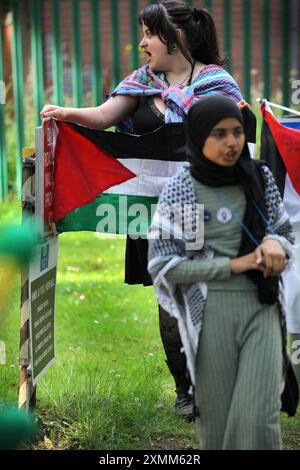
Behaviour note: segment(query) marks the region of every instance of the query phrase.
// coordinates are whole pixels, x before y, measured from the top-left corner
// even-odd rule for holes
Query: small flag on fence
[[[266,102],[261,105],[261,109],[264,119],[262,131],[261,150],[261,158],[270,164],[277,183],[285,203],[286,208],[292,223],[300,223],[300,121],[295,119],[290,120],[293,127],[287,127],[290,121],[284,119],[284,123],[280,123],[273,115],[271,110]]]
[[[284,203],[286,209],[294,228],[296,237],[296,246],[300,244],[300,118],[290,118],[282,119],[280,123],[273,115],[268,103],[264,99],[261,109],[264,118],[262,130],[261,145],[261,159],[269,163],[282,196]],[[287,327],[289,332],[294,333],[300,333],[300,252],[298,247],[295,251],[295,259],[293,267],[283,275],[287,310]]]

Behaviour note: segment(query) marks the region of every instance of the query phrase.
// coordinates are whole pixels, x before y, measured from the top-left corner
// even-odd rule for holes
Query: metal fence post
[[[82,107],[83,99],[83,75],[82,58],[81,37],[80,14],[80,0],[73,0],[71,4],[72,6],[72,74],[73,96],[73,102],[75,107]]]
[[[3,65],[2,42],[2,25],[0,22],[0,201],[4,201],[7,197],[8,189],[7,159],[6,145],[5,134],[5,91],[4,74]]]
[[[251,7],[250,0],[244,0],[243,3],[243,62],[244,60],[243,69],[243,94],[247,102],[251,103],[251,41]]]
[[[119,0],[110,0],[111,26],[112,50],[113,57],[112,58],[112,90],[116,87],[120,81],[120,50],[119,27],[119,15],[120,11],[119,6]]]
[[[228,61],[226,65],[226,68],[231,74],[232,70],[232,43],[231,39],[232,29],[232,22],[231,15],[232,11],[231,4],[231,0],[223,0],[223,4],[224,26],[224,45],[225,53],[228,59]]]
[[[52,29],[52,36],[53,40],[52,45],[52,57],[53,79],[53,102],[58,105],[63,106],[64,104],[64,91],[63,78],[62,55],[61,43],[60,22],[60,15],[59,0],[51,0],[51,7]]]
[[[24,89],[23,70],[22,47],[22,28],[21,13],[22,3],[18,0],[11,0],[11,5],[13,17],[12,53],[13,77],[14,108],[15,113],[17,145],[16,148],[16,186],[19,197],[21,194],[21,166],[20,155],[25,142],[24,133]]]
[[[131,39],[131,68],[132,70],[137,69],[139,65],[138,34],[138,1],[136,0],[130,0],[130,17]]]
[[[42,17],[41,12],[43,5],[43,0],[31,0],[30,8],[31,26],[31,44],[32,54],[33,76],[33,82],[34,100],[36,119],[36,127],[40,125],[40,112],[42,108],[44,101],[44,86],[43,67],[42,44]]]
[[[213,4],[212,0],[204,0],[204,5],[207,10],[212,14],[213,8]]]
[[[90,3],[91,32],[91,53],[92,61],[91,65],[92,87],[92,91],[93,105],[96,106],[100,104],[103,100],[103,87],[102,64],[102,56],[100,47],[101,29],[100,20],[101,0],[91,0]]]
[[[281,55],[282,59],[281,64],[282,86],[282,104],[287,107],[289,107],[290,103],[290,45],[290,0],[281,1],[281,43],[282,47]]]
[[[262,13],[263,17],[263,68],[262,66],[263,72],[263,97],[269,100],[271,99],[271,85],[270,62],[270,0],[263,0],[263,9]]]

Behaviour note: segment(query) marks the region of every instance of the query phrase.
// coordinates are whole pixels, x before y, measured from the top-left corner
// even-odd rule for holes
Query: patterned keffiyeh
[[[180,85],[170,85],[167,83],[163,73],[154,73],[147,64],[136,70],[120,83],[110,96],[122,95],[139,96],[149,96],[160,95],[166,105],[167,109],[165,115],[165,123],[178,122],[182,122],[189,109],[199,97],[215,93],[227,96],[238,103],[242,98],[239,87],[229,73],[220,66],[212,64],[205,66],[194,80],[190,86]],[[119,130],[132,133],[133,130],[130,116],[118,126]]]
[[[197,224],[198,211],[195,191],[187,162],[163,189],[149,232],[149,257],[148,270],[152,278],[155,291],[160,305],[178,320],[179,330],[183,345],[192,382],[195,383],[195,364],[199,338],[201,330],[207,294],[207,286],[204,282],[191,284],[176,284],[169,282],[166,278],[166,273],[178,264],[191,257],[211,259],[214,255],[213,251],[204,244],[203,248],[195,251],[186,250],[187,239],[183,236],[180,240],[175,238],[175,232],[180,229],[173,224],[168,238],[167,229],[170,224],[168,208],[181,207],[186,204],[192,207],[191,222],[194,231]],[[293,236],[292,229],[270,170],[266,166],[262,166],[265,183],[265,194],[267,213],[269,224],[266,228],[266,238],[277,238],[282,244],[288,256],[292,261],[292,250]],[[282,309],[282,329],[285,330],[285,317]],[[273,235],[275,230],[278,235]]]

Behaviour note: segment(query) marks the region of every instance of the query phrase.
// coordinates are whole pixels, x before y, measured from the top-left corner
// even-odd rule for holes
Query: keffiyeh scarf
[[[206,95],[218,93],[227,96],[238,103],[242,98],[239,87],[229,73],[220,66],[212,64],[205,66],[194,80],[190,86],[178,85],[170,85],[167,83],[163,73],[154,73],[147,64],[136,70],[120,83],[110,96],[122,95],[139,96],[149,96],[160,95],[167,107],[165,115],[165,123],[182,122],[189,109],[202,95]],[[130,116],[118,125],[118,130],[131,133],[133,132],[132,122]]]
[[[168,217],[170,213],[169,207],[181,207],[185,204],[189,204],[192,208],[191,215],[191,222],[194,230],[197,224],[199,215],[195,190],[190,173],[187,162],[164,188],[160,197],[149,232],[149,257],[148,270],[153,280],[154,289],[160,305],[178,320],[178,326],[192,381],[195,385],[195,369],[196,357],[207,295],[207,284],[203,282],[191,284],[175,284],[168,281],[165,276],[169,270],[186,259],[194,257],[212,259],[215,253],[204,243],[202,249],[192,250],[186,250],[187,241],[184,236],[180,239],[176,239],[176,230],[180,230],[175,223],[173,231],[165,235],[170,225]],[[267,167],[263,165],[262,169],[265,181],[265,193],[267,213],[269,224],[266,228],[266,237],[273,236],[274,229],[281,240],[285,239],[285,251],[292,253],[293,234],[277,188],[271,173]],[[282,328],[285,328],[285,319],[282,313]]]

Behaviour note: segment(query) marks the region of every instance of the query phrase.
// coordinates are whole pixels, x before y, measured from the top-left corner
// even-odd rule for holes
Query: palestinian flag
[[[145,234],[150,223],[158,197],[166,181],[175,174],[185,160],[184,147],[184,133],[183,124],[179,123],[165,125],[152,133],[141,136],[94,130],[74,124],[55,121],[58,131],[52,133],[57,141],[53,143],[55,157],[53,207],[53,217],[59,232],[87,230],[108,233],[139,235]]]
[[[300,240],[300,118],[289,117],[281,120],[280,122],[274,117],[268,104],[264,102],[261,108],[264,119],[262,130],[261,147],[261,159],[269,163],[282,196],[286,210],[294,227],[296,247],[294,255],[295,257],[293,265],[283,276],[286,306],[287,322],[287,330],[292,333],[300,333],[300,252],[299,248]]]
[[[279,122],[273,115],[268,103],[265,101],[260,108],[264,118],[262,130],[261,145],[261,159],[266,161],[270,166],[284,201],[286,209],[293,224],[300,224],[300,118],[288,118],[284,119]]]
[[[256,118],[253,112],[247,107],[246,107],[242,109],[242,111],[244,122],[245,134],[248,145],[249,151],[251,158],[255,158],[256,137],[256,133],[257,123]]]

